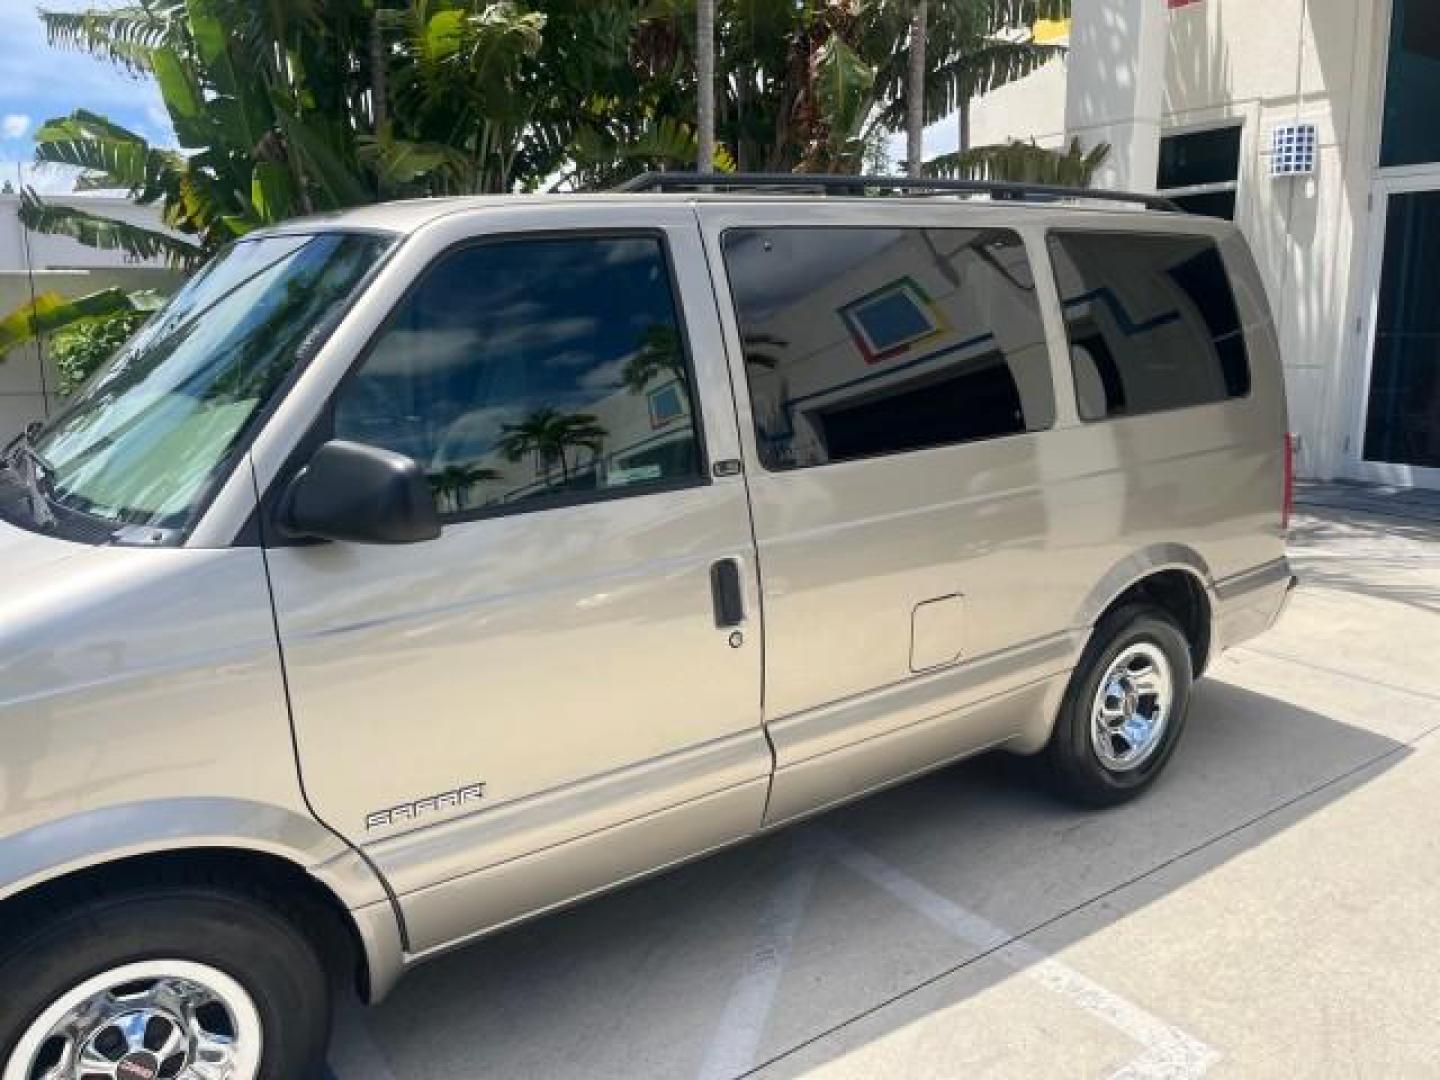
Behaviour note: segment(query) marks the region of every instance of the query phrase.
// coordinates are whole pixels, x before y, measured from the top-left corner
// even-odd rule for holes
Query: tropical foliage
[[[535,410],[518,423],[504,425],[498,446],[506,460],[517,462],[533,454],[548,483],[552,469],[557,463],[560,467],[562,487],[568,487],[579,462],[571,460],[571,449],[588,449],[593,458],[599,456],[607,432],[594,415],[581,413],[563,413],[547,407]]]
[[[688,390],[688,379],[679,329],[673,325],[657,324],[647,328],[641,336],[639,347],[627,359],[622,371],[622,382],[634,393],[642,393],[651,382],[661,378],[678,380]]]
[[[65,398],[77,391],[139,328],[150,315],[145,311],[120,311],[108,317],[74,322],[55,333],[49,341],[48,352],[58,374],[57,394]]]
[[[938,156],[925,163],[925,173],[930,176],[1027,183],[1082,188],[1089,186],[1095,173],[1110,155],[1110,144],[1099,144],[1087,153],[1076,139],[1063,152],[1042,148],[1035,144],[1016,141],[1000,145],[978,147],[965,151]]]
[[[456,513],[467,508],[470,489],[477,484],[499,479],[501,475],[497,470],[473,465],[453,464],[431,474],[429,480],[440,507]]]
[[[109,288],[75,298],[67,298],[57,292],[47,291],[0,319],[0,356],[10,349],[48,333],[70,326],[106,320],[116,315],[131,318],[137,325],[163,302],[157,295],[147,292],[127,292],[119,288]]]
[[[742,171],[854,172],[879,163],[880,150],[890,133],[904,130],[910,95],[907,91],[912,23],[918,0],[807,0],[793,4],[762,0],[735,0],[720,5],[717,27],[721,90],[717,120],[719,136]],[[1062,52],[1060,47],[1035,43],[1029,29],[1037,19],[1069,15],[1070,0],[947,0],[926,5],[922,119],[929,124],[954,110],[959,102],[1026,75]]]
[[[219,0],[133,0],[128,5],[76,13],[41,12],[52,43],[103,57],[157,83],[179,142],[178,150],[155,147],[134,132],[85,109],[46,122],[36,131],[37,159],[83,168],[82,186],[124,189],[141,202],[160,204],[172,234],[48,204],[27,192],[20,212],[30,228],[140,255],[190,263],[246,231],[299,214],[399,196],[604,187],[647,169],[689,165],[697,154],[696,0]],[[903,129],[910,96],[905,86],[914,0],[716,0],[714,7],[715,168],[854,172],[880,161],[888,134]],[[925,26],[922,116],[930,123],[968,98],[1029,73],[1060,50],[1033,42],[1028,28],[1039,18],[1067,15],[1070,0],[950,0],[932,3]]]
[[[141,203],[161,203],[166,225],[196,238],[202,254],[251,229],[299,214],[403,196],[507,191],[560,181],[574,187],[608,182],[647,168],[681,165],[694,157],[694,133],[687,121],[686,49],[676,47],[675,16],[630,1],[546,0],[531,7],[509,0],[320,0],[259,4],[241,0],[141,0],[130,6],[75,14],[42,12],[52,44],[85,50],[156,80],[180,145],[178,150],[158,149],[128,129],[84,109],[47,122],[36,132],[37,160],[84,168],[83,187],[123,188]],[[198,252],[168,235],[43,204],[32,192],[21,212],[30,227],[140,254],[190,261]]]

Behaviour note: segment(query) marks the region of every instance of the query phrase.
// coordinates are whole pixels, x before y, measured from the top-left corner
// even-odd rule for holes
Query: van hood
[[[27,530],[0,519],[0,701],[6,700],[19,684],[29,684],[24,667],[68,635],[81,635],[93,610],[141,567],[135,556],[152,555],[153,551],[75,542]]]
[[[33,533],[0,520],[0,706],[66,688],[126,678],[214,651],[218,642],[244,641],[242,652],[274,651],[275,643],[263,562],[258,549],[195,549],[84,544]]]
[[[23,529],[0,519],[0,606],[6,602],[13,587],[23,583],[37,572],[61,562],[79,557],[94,550],[93,546],[64,540]]]

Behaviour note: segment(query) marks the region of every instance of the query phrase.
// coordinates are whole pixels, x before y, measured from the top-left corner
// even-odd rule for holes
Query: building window
[[[1157,186],[1160,193],[1192,213],[1232,220],[1235,215],[1241,147],[1242,126],[1228,126],[1176,134],[1162,138]]]
[[[1395,0],[1388,61],[1381,158],[1381,166],[1402,166],[1440,161],[1440,125],[1435,122],[1433,104],[1440,96],[1440,5],[1433,0]]]
[[[1052,426],[1054,403],[1045,335],[1026,250],[1019,236],[1007,230],[826,227],[733,229],[723,236],[725,263],[744,343],[747,378],[759,455],[767,470],[796,469],[1020,434]]]

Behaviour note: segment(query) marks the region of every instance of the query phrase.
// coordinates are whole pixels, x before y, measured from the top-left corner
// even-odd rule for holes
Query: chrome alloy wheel
[[[62,995],[27,1028],[5,1066],[1,1080],[255,1080],[261,1057],[261,1023],[254,1001],[237,980],[207,965],[177,959],[129,963],[91,978]]]
[[[1124,772],[1136,769],[1149,759],[1162,743],[1174,701],[1173,680],[1169,661],[1158,645],[1140,642],[1128,646],[1114,658],[1101,681],[1092,707],[1091,743],[1102,765],[1113,772]]]

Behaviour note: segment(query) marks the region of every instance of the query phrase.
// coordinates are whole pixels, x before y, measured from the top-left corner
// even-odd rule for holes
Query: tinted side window
[[[1033,431],[1052,425],[1054,408],[1045,337],[1025,249],[1018,235],[1002,230],[850,228],[735,228],[723,237],[724,256],[745,349],[745,362],[761,461],[769,469],[797,468]]]
[[[1059,232],[1051,235],[1050,248],[1066,322],[1080,414],[1086,421],[1206,404],[1246,395],[1250,388],[1250,374],[1242,325],[1223,260],[1215,243],[1207,238],[1149,234]]]
[[[662,246],[654,238],[578,238],[495,241],[455,251],[433,266],[399,307],[360,366],[343,385],[335,405],[335,436],[393,449],[419,460],[432,481],[442,510],[453,515],[592,492],[640,490],[701,476],[699,442],[683,339]]]

